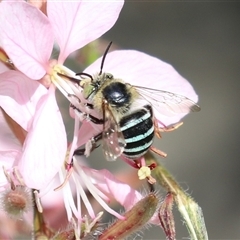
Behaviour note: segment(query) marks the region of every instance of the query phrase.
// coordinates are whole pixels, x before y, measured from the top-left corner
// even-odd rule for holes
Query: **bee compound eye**
[[[107,73],[106,76],[106,78],[111,79],[113,79],[113,75],[109,73]]]

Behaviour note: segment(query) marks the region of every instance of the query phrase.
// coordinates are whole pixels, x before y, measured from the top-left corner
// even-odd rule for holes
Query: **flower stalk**
[[[198,204],[186,193],[184,191],[165,168],[161,165],[159,163],[152,153],[146,153],[146,162],[149,164],[155,163],[157,166],[152,172],[152,174],[156,180],[158,184],[164,188],[172,197],[177,206],[180,213],[183,218],[189,233],[191,239],[198,240],[198,239],[207,240],[208,236],[204,220],[202,211]],[[170,231],[175,231],[172,227]],[[166,211],[169,213],[172,211],[168,210]],[[167,229],[163,227],[165,231]],[[170,206],[166,206],[166,208]]]
[[[34,239],[39,240],[47,240],[53,236],[54,234],[52,230],[48,227],[44,220],[44,218],[43,213],[39,212],[37,207],[35,203],[34,205],[33,211],[34,213],[33,229],[33,233]]]
[[[167,238],[167,240],[174,240],[176,239],[175,224],[173,215],[172,211],[173,203],[174,203],[173,194],[169,193],[166,196],[159,209],[158,215],[160,222],[161,226],[163,229]]]

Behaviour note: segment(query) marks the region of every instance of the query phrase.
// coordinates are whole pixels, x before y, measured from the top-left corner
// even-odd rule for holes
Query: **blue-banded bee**
[[[83,97],[88,101],[88,106],[98,112],[103,117],[99,119],[92,115],[87,116],[94,123],[103,125],[102,132],[91,139],[92,145],[92,150],[96,147],[96,143],[101,139],[104,153],[107,160],[113,160],[120,156],[122,156],[128,159],[136,160],[140,158],[151,148],[155,134],[159,135],[162,129],[158,129],[154,114],[153,109],[159,109],[159,106],[164,106],[164,108],[172,112],[182,113],[187,112],[196,112],[201,109],[195,102],[184,96],[165,91],[157,90],[138,86],[134,86],[121,79],[117,79],[110,73],[106,73],[102,72],[104,61],[111,44],[111,42],[103,55],[99,74],[93,75],[85,73],[78,73],[82,78],[81,80],[72,78],[70,80],[79,84],[82,89]],[[85,149],[77,149],[74,154],[84,154]],[[167,128],[162,130],[168,130]],[[76,109],[73,105],[72,107]]]

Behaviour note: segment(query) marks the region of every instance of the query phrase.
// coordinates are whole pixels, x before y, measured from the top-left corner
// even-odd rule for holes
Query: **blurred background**
[[[178,72],[190,82],[199,96],[199,104],[202,109],[199,113],[193,113],[184,118],[184,125],[177,130],[170,133],[164,133],[161,140],[156,140],[154,145],[168,154],[167,159],[160,159],[161,163],[167,168],[181,185],[195,200],[202,208],[206,225],[208,231],[209,239],[240,239],[240,129],[239,125],[240,115],[239,99],[240,95],[240,2],[234,1],[194,1],[170,0],[140,1],[126,0],[118,21],[109,32],[102,36],[100,43],[99,54],[101,55],[111,40],[115,44],[111,49],[117,48],[122,49],[135,49],[156,57],[171,64]],[[100,146],[85,162],[97,169],[106,168],[116,173],[123,180],[130,181],[134,185],[146,191],[146,186],[139,185],[139,181],[129,177],[129,172],[133,171],[127,164],[120,160],[113,162],[108,162],[104,159]],[[63,105],[62,111],[65,122],[68,126],[67,132],[69,140],[72,140],[73,121],[69,116],[69,102],[59,93],[59,103]],[[160,227],[153,227],[134,237],[128,239],[136,239],[153,240],[166,239]],[[178,211],[174,210],[177,239],[189,239],[187,230],[182,221]],[[73,70],[80,73],[79,65],[87,60],[80,58],[85,56],[87,47],[78,53],[74,53],[73,57],[77,58],[78,63],[69,62]],[[49,211],[47,215],[56,219],[60,219],[58,213]],[[2,224],[0,229],[11,228]],[[160,192],[163,199],[165,192]],[[23,223],[19,221],[19,227]],[[106,218],[105,223],[110,221]]]
[[[202,108],[201,112],[189,115],[184,120],[184,125],[176,131],[164,134],[163,139],[154,144],[169,154],[162,162],[181,184],[202,207],[210,239],[240,239],[240,148],[239,144],[240,132],[239,122],[240,114],[239,100],[240,94],[240,2],[200,1],[126,1],[118,21],[110,31],[102,37],[108,41],[112,41],[124,49],[136,49],[157,57],[173,65],[180,74],[190,81],[199,96],[199,103]],[[176,216],[177,239],[181,239],[189,237],[179,217]],[[151,229],[144,234],[144,239],[165,239],[158,228],[155,232]]]
[[[111,40],[122,49],[135,49],[157,57],[173,65],[180,74],[190,81],[199,96],[199,103],[202,109],[199,113],[191,114],[184,119],[184,125],[174,132],[163,134],[163,139],[155,141],[155,146],[168,153],[168,157],[160,161],[169,170],[182,186],[199,204],[202,208],[208,232],[210,239],[240,239],[240,169],[239,122],[240,110],[239,105],[240,77],[240,2],[173,1],[126,1],[118,21],[114,26],[103,38],[106,42],[105,47]],[[109,168],[116,171],[120,169],[129,167],[121,161],[110,163],[100,158],[101,154],[99,148],[91,157],[88,162],[96,168]],[[188,239],[188,234],[176,210],[175,216],[177,235],[177,239]],[[153,228],[145,232],[143,239],[166,239],[160,228]]]

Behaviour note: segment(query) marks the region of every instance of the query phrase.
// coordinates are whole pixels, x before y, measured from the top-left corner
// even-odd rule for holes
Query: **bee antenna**
[[[58,73],[56,74],[62,77],[64,77],[73,82],[79,84],[80,80],[81,79],[77,79],[66,75],[61,73]]]
[[[99,76],[100,75],[102,74],[102,71],[105,59],[108,52],[112,44],[112,41],[111,41],[105,51],[103,55],[102,61],[101,64]]]
[[[88,76],[93,82],[93,78],[92,75],[91,75],[87,73],[81,72],[83,73],[76,73],[77,76],[82,76],[83,75],[84,76]]]

